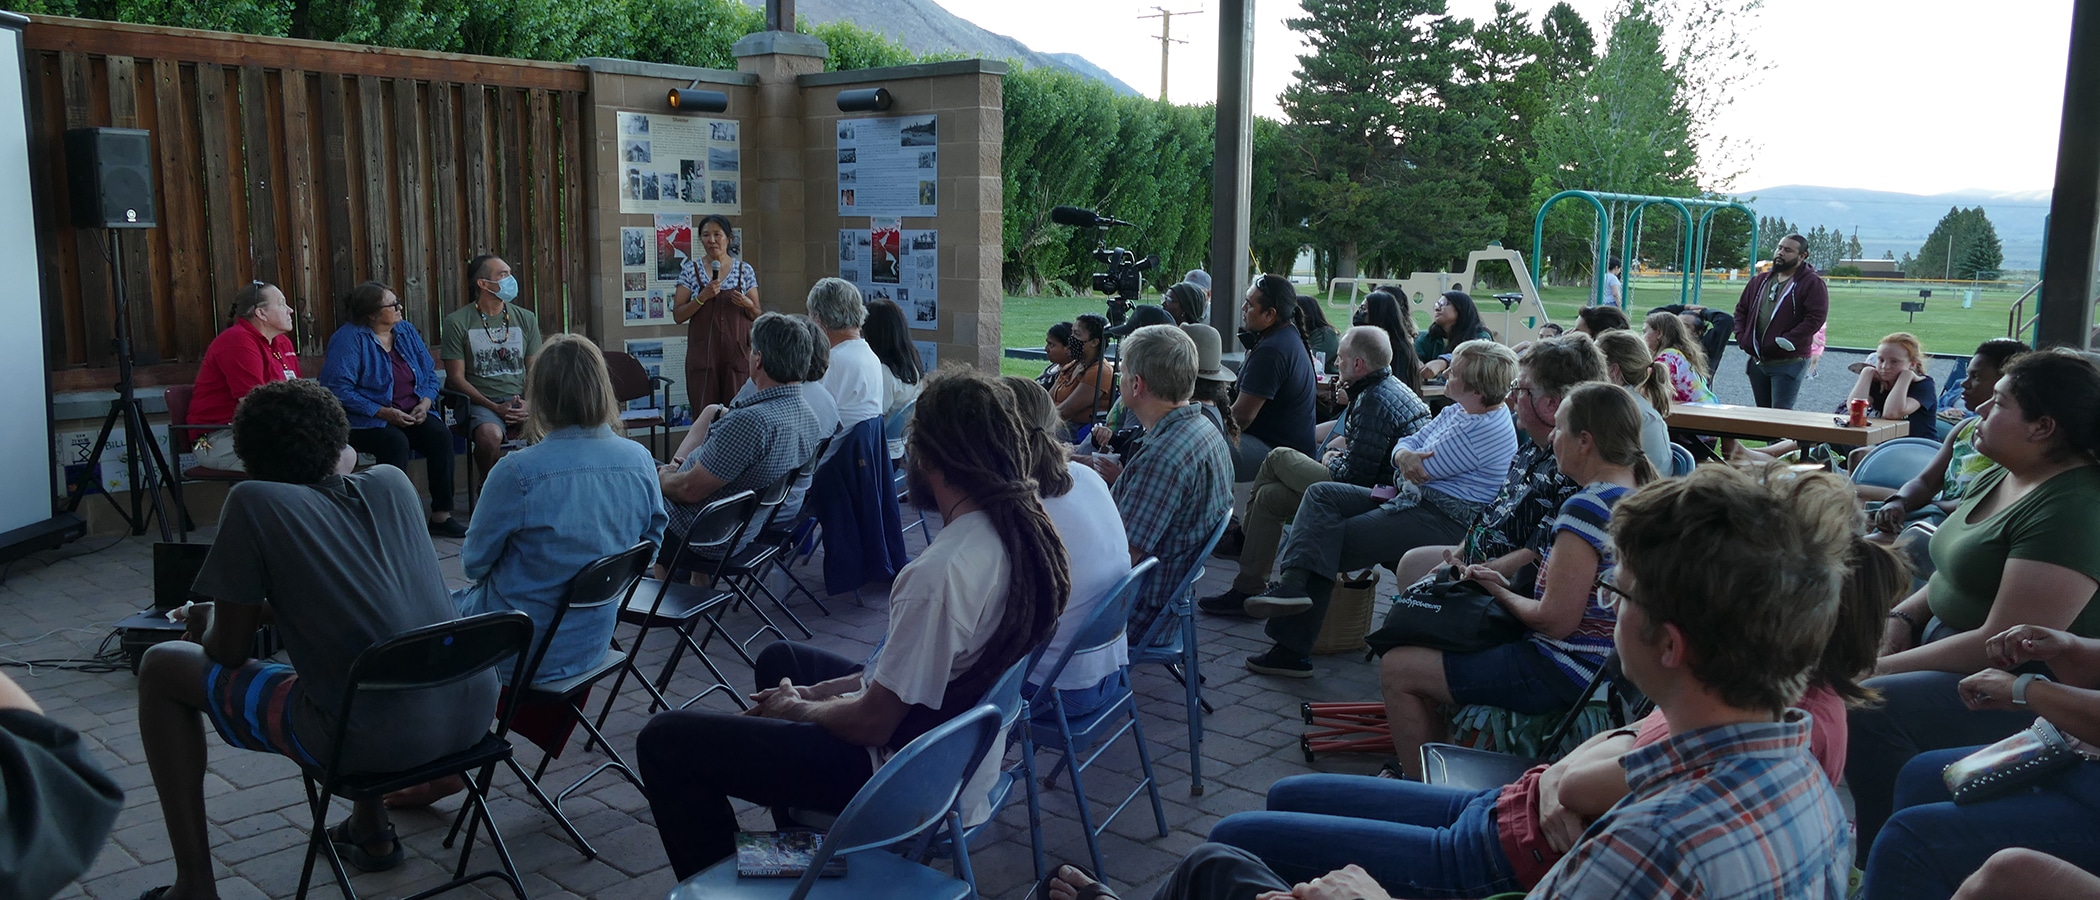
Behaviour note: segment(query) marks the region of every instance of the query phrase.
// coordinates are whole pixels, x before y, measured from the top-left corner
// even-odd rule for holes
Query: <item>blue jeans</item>
[[[2100,871],[2100,763],[2086,762],[2036,787],[1997,799],[1958,806],[1953,803],[1940,775],[1944,767],[1981,747],[1966,747],[1921,754],[1903,768],[1896,787],[1896,812],[1876,840],[1866,866],[1864,888],[1867,899],[1931,900],[1948,897],[1995,852],[2012,847],[2028,848],[2055,856],[2091,873]]]
[[[1922,752],[1994,742],[2027,726],[2034,718],[2030,712],[1969,710],[1960,700],[1955,687],[1965,675],[1945,672],[1923,671],[1870,678],[1864,686],[1880,691],[1885,701],[1879,706],[1854,708],[1848,711],[1847,759],[1843,774],[1854,798],[1857,824],[1856,861],[1864,866],[1877,835],[1896,805],[1898,774]]]
[[[1746,361],[1746,374],[1751,384],[1755,405],[1759,407],[1789,409],[1793,408],[1809,365],[1807,358],[1766,361],[1751,358]]]
[[[1396,896],[1432,898],[1482,897],[1521,889],[1504,854],[1492,816],[1500,787],[1481,791],[1359,776],[1315,774],[1289,777],[1277,782],[1268,793],[1267,811],[1232,814],[1219,822],[1208,836],[1211,841],[1239,847],[1256,855],[1287,883],[1306,882],[1352,863],[1364,867],[1381,886]]]

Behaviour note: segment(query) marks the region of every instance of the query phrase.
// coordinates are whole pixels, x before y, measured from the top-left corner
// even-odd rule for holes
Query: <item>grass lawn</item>
[[[1927,352],[1966,355],[1985,339],[2005,336],[2008,310],[2020,291],[1988,286],[1979,293],[1971,309],[1962,309],[1960,290],[1937,285],[1925,311],[1914,318],[1900,309],[1900,302],[1917,299],[1918,284],[1894,283],[1838,284],[1831,285],[1831,318],[1826,342],[1831,346],[1873,348],[1885,334],[1906,330],[1918,335]],[[1039,347],[1049,326],[1087,312],[1103,313],[1105,297],[1007,297],[1002,312],[1002,345]],[[1565,325],[1572,324],[1576,311],[1590,294],[1585,287],[1548,287],[1541,297],[1551,317]],[[1638,278],[1632,300],[1637,311],[1677,302],[1680,284],[1676,279]],[[1732,310],[1744,283],[1709,279],[1702,285],[1700,301],[1708,306]],[[1039,361],[1002,359],[1001,373],[1033,377],[1043,370]],[[1500,327],[1499,305],[1489,301],[1483,313],[1490,327]],[[1339,326],[1345,317],[1340,310],[1328,309],[1329,319]],[[1416,310],[1417,323],[1428,322],[1427,310]],[[2034,306],[2030,302],[2024,314],[2032,317]]]

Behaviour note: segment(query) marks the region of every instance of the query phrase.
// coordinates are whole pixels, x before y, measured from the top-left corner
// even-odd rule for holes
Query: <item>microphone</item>
[[[1056,206],[1051,212],[1050,217],[1054,223],[1068,226],[1101,228],[1115,226],[1131,226],[1131,223],[1108,216],[1101,216],[1092,210],[1070,206]]]

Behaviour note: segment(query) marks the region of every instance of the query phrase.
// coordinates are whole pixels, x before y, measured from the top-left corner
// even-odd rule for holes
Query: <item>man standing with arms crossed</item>
[[[1735,311],[1735,341],[1750,355],[1745,367],[1757,407],[1792,409],[1809,365],[1809,354],[1816,332],[1823,327],[1828,315],[1828,293],[1823,279],[1805,259],[1805,237],[1791,233],[1778,242],[1769,271],[1753,276],[1743,293]]]

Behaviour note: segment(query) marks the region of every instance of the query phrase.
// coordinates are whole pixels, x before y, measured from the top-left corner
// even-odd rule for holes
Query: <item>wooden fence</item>
[[[576,66],[396,50],[37,16],[26,31],[33,178],[39,193],[47,351],[55,391],[106,388],[114,376],[114,314],[105,231],[71,228],[63,131],[86,126],[140,127],[153,133],[158,228],[124,232],[121,256],[141,384],[188,382],[211,339],[224,327],[232,295],[252,278],[279,284],[295,309],[300,354],[316,363],[343,316],[348,289],[369,278],[389,283],[435,352],[439,318],[465,301],[465,261],[488,251],[509,260],[520,282],[520,304],[536,310],[543,333],[580,329],[588,321],[584,143],[591,128],[587,73]]]

